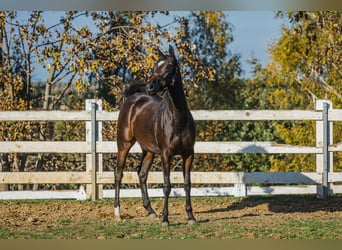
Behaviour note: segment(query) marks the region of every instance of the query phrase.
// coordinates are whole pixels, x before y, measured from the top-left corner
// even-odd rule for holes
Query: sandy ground
[[[313,197],[284,196],[280,197],[255,197],[242,199],[238,199],[229,197],[221,197],[193,198],[193,208],[196,219],[200,223],[213,223],[226,220],[230,223],[250,225],[252,224],[269,226],[273,223],[278,223],[285,222],[296,219],[301,220],[306,220],[318,218],[322,220],[334,218],[338,221],[342,221],[342,197],[336,197],[323,201]],[[114,218],[113,213],[112,201],[102,201],[96,202],[86,201],[82,202],[72,201],[28,201],[24,202],[10,201],[0,201],[0,225],[3,230],[14,231],[29,230],[27,229],[43,230],[49,228],[56,228],[65,223],[72,223],[77,224],[86,219],[96,221],[106,220],[107,223],[117,223]],[[129,220],[143,221],[146,220],[146,213],[143,207],[140,199],[122,199],[121,206],[121,210],[124,219]],[[171,224],[179,224],[186,223],[186,217],[184,209],[184,199],[170,199],[169,207]],[[162,199],[152,199],[152,205],[156,212],[160,215],[163,204]]]

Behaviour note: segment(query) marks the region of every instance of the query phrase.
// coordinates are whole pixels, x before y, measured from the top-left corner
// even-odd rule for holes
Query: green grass
[[[263,225],[264,228],[256,228],[251,226],[245,225],[240,226],[236,225],[229,225],[224,222],[212,224],[200,223],[192,226],[184,225],[172,225],[168,228],[162,227],[159,223],[149,224],[134,221],[133,220],[107,225],[98,223],[68,224],[58,229],[54,228],[41,230],[30,229],[11,233],[3,229],[0,230],[0,238],[5,239],[11,238],[18,239],[107,239],[195,239],[200,238],[211,239],[244,239],[248,238],[255,239],[336,239],[341,238],[342,232],[341,224],[333,221],[324,222],[310,221],[290,221],[286,223],[282,223],[272,228]]]

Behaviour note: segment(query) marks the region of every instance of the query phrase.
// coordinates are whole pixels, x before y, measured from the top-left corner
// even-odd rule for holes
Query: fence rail
[[[316,194],[323,199],[332,193],[342,193],[342,185],[335,184],[342,181],[342,173],[334,173],[332,153],[342,151],[342,143],[332,144],[333,122],[342,120],[342,110],[332,109],[331,101],[323,100],[318,100],[315,110],[226,110],[212,111],[200,110],[192,111],[195,120],[240,120],[244,121],[281,120],[311,120],[316,122],[316,146],[281,145],[271,142],[205,142],[197,141],[195,145],[195,153],[207,153],[234,154],[238,153],[297,154],[316,154],[316,172],[278,172],[274,173],[262,172],[247,173],[241,172],[193,172],[191,177],[194,184],[226,184],[232,186],[220,188],[200,188],[192,189],[192,195],[232,195],[239,196],[269,194]],[[0,199],[49,198],[95,199],[105,197],[113,197],[113,190],[103,190],[103,185],[115,182],[113,172],[106,172],[102,170],[102,153],[117,153],[116,141],[102,141],[102,121],[116,121],[118,117],[118,112],[107,112],[101,110],[101,101],[87,100],[86,111],[74,111],[70,112],[60,111],[20,111],[0,112],[0,121],[86,121],[86,141],[0,141],[0,153],[78,153],[87,154],[86,171],[82,172],[0,172],[0,184],[37,184],[41,183],[70,184],[80,184],[80,189],[73,191],[16,191],[0,192]],[[139,183],[138,177],[135,172],[124,172],[123,183]],[[148,183],[162,183],[162,172],[150,172]],[[171,183],[183,183],[183,177],[181,172],[171,172]],[[140,195],[140,190],[122,190],[122,196],[132,197]],[[159,188],[150,190],[150,196],[162,196],[162,192]],[[184,195],[183,189],[174,189],[172,195],[177,196]],[[137,144],[131,149],[131,153],[141,153],[141,148]],[[255,186],[255,184],[262,184],[267,186]]]
[[[313,120],[318,121],[323,119],[322,110],[193,110],[191,112],[195,120],[239,120],[243,121],[272,120]],[[91,121],[91,111],[0,111],[0,120],[5,121],[35,121],[39,120],[46,121]],[[96,121],[115,121],[118,117],[118,111],[110,112],[100,110],[96,112]],[[342,110],[334,109],[328,110],[329,121],[341,121]]]
[[[271,142],[218,142],[212,141],[210,142],[196,142],[195,147],[195,153],[218,153],[222,154],[237,153],[263,153],[276,154],[280,153],[293,154],[323,154],[323,147],[298,146],[284,145]],[[40,141],[29,142],[27,141],[20,141],[12,142],[6,141],[1,143],[0,153],[87,153],[91,153],[91,145],[87,142],[78,142]],[[96,153],[117,153],[116,141],[108,141],[104,142],[96,142]],[[342,145],[338,145],[332,145],[327,149],[331,152],[339,151]],[[135,144],[130,151],[132,153],[141,153],[141,149],[139,145]]]

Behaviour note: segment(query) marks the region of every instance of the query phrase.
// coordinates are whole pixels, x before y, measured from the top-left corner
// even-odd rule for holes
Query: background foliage
[[[251,58],[250,63],[253,67],[253,77],[243,78],[240,62],[240,56],[229,51],[229,44],[233,41],[232,26],[226,19],[228,13],[207,11],[178,13],[160,12],[72,12],[60,12],[61,17],[52,24],[47,12],[36,11],[32,12],[0,12],[0,110],[83,110],[85,98],[100,98],[104,100],[104,110],[118,110],[123,100],[121,92],[131,78],[146,80],[151,73],[152,66],[157,57],[156,48],[168,43],[176,47],[181,67],[187,98],[191,109],[314,109],[316,99],[331,99],[335,108],[342,108],[341,59],[342,43],[341,12],[278,12],[275,17],[289,21],[290,25],[283,25],[280,38],[269,46],[270,61],[264,68],[256,58]],[[315,145],[315,122],[278,122],[202,121],[197,123],[198,140],[205,141],[225,140],[230,141],[271,141],[295,145]],[[314,171],[314,157],[307,155],[270,155],[264,154],[240,155],[197,155],[195,163],[195,170],[272,171]],[[84,140],[84,124],[76,122],[0,122],[0,140]],[[79,155],[53,155],[1,154],[0,161],[2,171],[31,171],[84,170],[84,158]],[[115,140],[115,123],[104,123],[104,140]],[[342,127],[340,123],[334,123],[334,142],[341,141]],[[115,165],[115,155],[107,155],[105,161],[110,171]],[[163,16],[172,20],[163,27],[155,21]],[[341,166],[342,154],[335,154],[335,166]],[[43,70],[45,79],[37,82],[35,76]],[[133,169],[138,156],[129,164]]]
[[[291,24],[290,27],[284,27],[280,39],[269,49],[273,59],[260,74],[263,76],[267,84],[266,88],[269,92],[269,104],[271,109],[314,109],[316,100],[319,99],[327,99],[331,100],[333,104],[333,108],[341,109],[342,105],[341,52],[342,47],[341,24],[341,12],[289,12],[285,13],[278,13],[278,17],[288,18]],[[315,124],[312,122],[284,122],[275,124],[276,131],[286,144],[301,145],[315,145]],[[306,155],[302,156],[287,156],[272,162],[274,169],[279,170],[287,169],[294,170],[311,170],[315,160],[313,156]],[[341,123],[334,123],[334,142],[340,142],[342,131]],[[335,166],[341,166],[341,154],[335,154]]]

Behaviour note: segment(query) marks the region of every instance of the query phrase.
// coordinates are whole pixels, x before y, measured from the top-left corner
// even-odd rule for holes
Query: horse
[[[194,120],[188,107],[184,93],[180,68],[173,47],[169,45],[169,53],[165,54],[159,49],[159,57],[153,68],[153,73],[146,87],[148,89],[161,90],[161,97],[158,95],[151,95],[144,93],[135,93],[128,97],[121,107],[118,118],[117,143],[118,152],[117,165],[115,171],[115,196],[114,207],[115,217],[120,221],[120,188],[125,162],[130,149],[136,141],[140,144],[142,151],[142,156],[140,164],[138,167],[138,173],[144,207],[147,211],[147,216],[151,218],[156,218],[156,214],[151,206],[147,190],[147,178],[149,170],[156,154],[161,156],[162,167],[164,182],[163,186],[164,200],[164,204],[162,214],[162,226],[169,226],[168,212],[168,201],[171,190],[170,173],[170,166],[172,158],[176,155],[181,155],[183,162],[184,189],[186,196],[186,210],[188,217],[188,224],[194,224],[196,221],[192,210],[190,190],[191,188],[191,170],[194,157],[194,148],[196,133]]]

